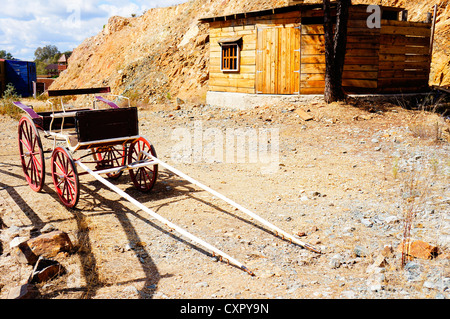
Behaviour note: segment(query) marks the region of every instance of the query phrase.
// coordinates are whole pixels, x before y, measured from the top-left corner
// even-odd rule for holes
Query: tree
[[[331,13],[331,7],[330,0],[323,0],[324,16],[325,42],[325,55],[326,63],[325,86],[325,90],[324,97],[327,104],[336,101],[340,101],[345,99],[345,94],[342,87],[342,77],[344,66],[347,43],[347,26],[349,15],[349,8],[351,5],[351,0],[337,0],[336,7],[336,25],[334,33],[333,30],[333,19]]]
[[[55,45],[47,45],[44,47],[38,47],[35,51],[34,56],[35,54],[35,61],[37,61],[49,63],[54,63],[59,57],[61,53]]]
[[[4,50],[0,50],[0,59],[5,59],[10,60],[14,59],[11,53],[7,52]]]

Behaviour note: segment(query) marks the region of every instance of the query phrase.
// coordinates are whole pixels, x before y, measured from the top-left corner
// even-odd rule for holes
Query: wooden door
[[[300,90],[300,26],[294,25],[285,25],[283,26],[258,26],[257,43],[257,65],[256,88],[257,93],[264,94],[299,94]]]

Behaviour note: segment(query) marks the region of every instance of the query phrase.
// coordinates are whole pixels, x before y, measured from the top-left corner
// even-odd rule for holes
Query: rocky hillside
[[[133,18],[111,17],[100,33],[86,40],[75,49],[70,59],[68,68],[53,85],[51,89],[87,87],[103,85],[111,87],[116,94],[120,93],[147,103],[153,103],[177,97],[201,101],[205,98],[208,79],[209,56],[208,52],[209,42],[207,26],[198,23],[199,18],[281,6],[287,3],[287,0],[191,0],[186,3],[174,7],[150,9],[141,16]],[[435,51],[433,61],[431,80],[433,84],[450,85],[450,54],[449,50],[450,28],[450,8],[447,2],[436,0],[381,0],[378,4],[403,6],[409,10],[410,20],[421,21],[425,19],[426,13],[431,11],[434,4],[440,5],[437,25]],[[372,0],[354,0],[353,3],[374,3]]]

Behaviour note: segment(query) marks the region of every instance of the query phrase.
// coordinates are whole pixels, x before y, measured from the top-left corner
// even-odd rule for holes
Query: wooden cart
[[[54,186],[61,201],[66,207],[73,209],[77,205],[80,194],[80,175],[89,174],[137,207],[173,230],[212,251],[214,256],[226,261],[253,275],[249,269],[237,260],[161,216],[135,199],[108,180],[118,178],[127,170],[134,185],[139,191],[148,192],[153,188],[157,179],[159,165],[226,202],[257,221],[270,228],[275,235],[320,254],[319,250],[287,233],[251,211],[157,158],[154,146],[146,138],[139,135],[138,115],[137,108],[128,106],[121,108],[114,102],[96,94],[110,94],[110,88],[93,88],[86,89],[49,91],[49,103],[52,107],[52,111],[36,113],[33,108],[18,102],[13,103],[27,113],[20,119],[18,130],[20,159],[25,177],[31,188],[37,192],[42,191],[46,172],[44,152],[40,135],[54,140],[54,145],[50,158],[51,174]],[[91,108],[73,109],[64,104],[62,97],[69,95],[93,95]],[[52,99],[61,97],[62,110],[55,110]],[[57,146],[57,141],[65,141],[66,146]],[[99,109],[99,103],[108,105],[106,109]],[[79,151],[85,151],[77,158]],[[91,169],[87,164],[96,165]],[[78,167],[83,170],[79,174]],[[100,175],[106,175],[106,179]]]

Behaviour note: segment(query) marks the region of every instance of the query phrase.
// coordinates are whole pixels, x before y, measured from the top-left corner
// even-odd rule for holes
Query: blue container
[[[12,83],[16,90],[17,94],[23,97],[28,97],[33,95],[33,81],[37,82],[36,67],[36,63],[32,62],[13,60],[5,60],[6,79],[6,83]]]

